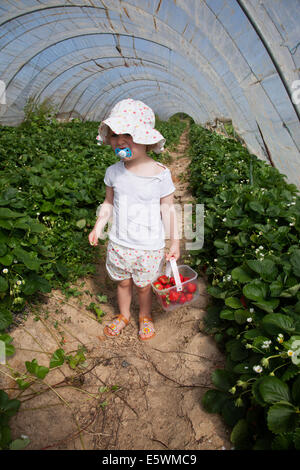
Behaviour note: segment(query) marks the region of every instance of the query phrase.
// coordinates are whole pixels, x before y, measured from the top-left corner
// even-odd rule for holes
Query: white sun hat
[[[103,120],[100,125],[98,130],[99,134],[97,138],[99,144],[110,144],[107,140],[108,128],[110,128],[115,134],[130,134],[132,137],[134,142],[138,144],[151,145],[151,149],[157,154],[163,152],[166,139],[154,128],[155,122],[155,115],[151,108],[141,101],[130,99],[124,99],[117,103],[112,109],[107,119]]]

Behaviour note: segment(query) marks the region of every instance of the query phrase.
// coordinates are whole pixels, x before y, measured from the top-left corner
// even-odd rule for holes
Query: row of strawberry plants
[[[38,292],[50,292],[52,288],[60,286],[81,276],[94,272],[94,253],[87,242],[88,227],[95,221],[95,208],[105,193],[103,179],[106,167],[116,159],[109,151],[96,145],[97,124],[74,122],[62,125],[56,121],[39,123],[34,120],[29,124],[13,127],[4,126],[0,128],[0,152],[2,156],[0,184],[0,295],[1,299],[0,318],[0,330],[6,329],[13,321],[13,313],[23,311],[26,302],[31,300]]]
[[[300,449],[300,252],[299,243],[300,221],[300,202],[299,193],[295,185],[287,183],[285,175],[250,153],[238,142],[210,132],[196,125],[192,125],[190,131],[191,156],[190,173],[190,188],[198,203],[204,204],[204,245],[202,249],[191,253],[191,266],[206,273],[209,285],[207,289],[212,299],[205,318],[207,332],[214,335],[215,340],[226,356],[226,368],[213,370],[212,381],[216,388],[206,392],[202,401],[204,408],[210,413],[219,413],[231,429],[231,441],[236,449]]]

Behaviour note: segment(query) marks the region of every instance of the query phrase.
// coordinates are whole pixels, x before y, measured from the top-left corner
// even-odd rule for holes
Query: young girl
[[[113,220],[109,235],[106,259],[106,268],[110,278],[118,282],[117,295],[120,314],[104,328],[104,335],[115,338],[129,322],[133,283],[138,288],[139,310],[139,338],[146,341],[156,335],[151,313],[152,295],[151,283],[154,279],[164,259],[169,260],[172,256],[177,261],[180,255],[178,231],[173,196],[175,189],[169,169],[148,156],[147,151],[152,150],[156,153],[161,153],[166,139],[154,128],[155,118],[153,111],[145,103],[131,99],[124,99],[114,106],[108,118],[100,123],[98,140],[111,146],[116,153],[123,149],[123,154],[121,160],[107,168],[104,179],[106,186],[106,196],[101,208],[95,225],[89,236],[90,245],[97,245],[99,237],[112,214]],[[165,228],[170,236],[170,244],[169,253],[164,254],[165,240]]]

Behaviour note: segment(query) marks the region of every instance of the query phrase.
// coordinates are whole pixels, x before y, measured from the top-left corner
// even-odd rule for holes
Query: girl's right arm
[[[109,220],[112,215],[113,211],[113,207],[114,193],[113,187],[106,186],[106,196],[104,201],[101,205],[101,208],[97,220],[93,229],[89,235],[89,241],[91,245],[97,246],[98,242],[98,238],[99,238],[106,224]]]

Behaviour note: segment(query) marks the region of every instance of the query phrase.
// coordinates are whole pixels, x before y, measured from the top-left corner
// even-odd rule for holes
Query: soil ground
[[[52,369],[42,382],[38,381],[28,389],[20,393],[13,379],[0,373],[0,388],[4,388],[11,397],[18,397],[22,402],[19,412],[10,421],[13,439],[25,435],[29,437],[30,443],[26,449],[97,450],[213,450],[230,449],[229,431],[218,415],[205,413],[201,403],[202,396],[211,386],[211,374],[214,369],[223,367],[224,359],[212,338],[203,332],[203,317],[209,301],[204,277],[198,278],[200,297],[194,304],[169,312],[162,310],[153,294],[153,313],[156,335],[152,340],[143,342],[138,339],[138,306],[136,289],[134,287],[130,323],[118,338],[110,339],[103,335],[104,321],[99,324],[95,315],[86,308],[92,302],[99,304],[96,294],[107,295],[107,302],[100,303],[106,322],[119,313],[116,295],[116,283],[110,280],[106,272],[105,263],[107,239],[103,245],[98,245],[99,257],[96,274],[79,280],[71,287],[77,287],[80,295],[68,299],[57,289],[47,295],[37,311],[30,311],[26,320],[10,332],[16,352],[0,370],[12,376],[14,370],[22,374],[26,372],[25,362],[36,358],[40,365],[49,366],[49,359],[56,349],[63,348],[66,354],[74,355],[78,347],[86,347],[85,362],[73,369],[65,362],[62,366]],[[175,204],[195,202],[188,190],[188,167],[190,160],[186,154],[188,146],[188,129],[182,134],[176,151],[170,152],[171,160],[168,164],[176,187]],[[181,256],[177,264],[187,264],[189,254],[185,248],[185,239],[181,239]],[[166,239],[166,250],[170,244]]]

